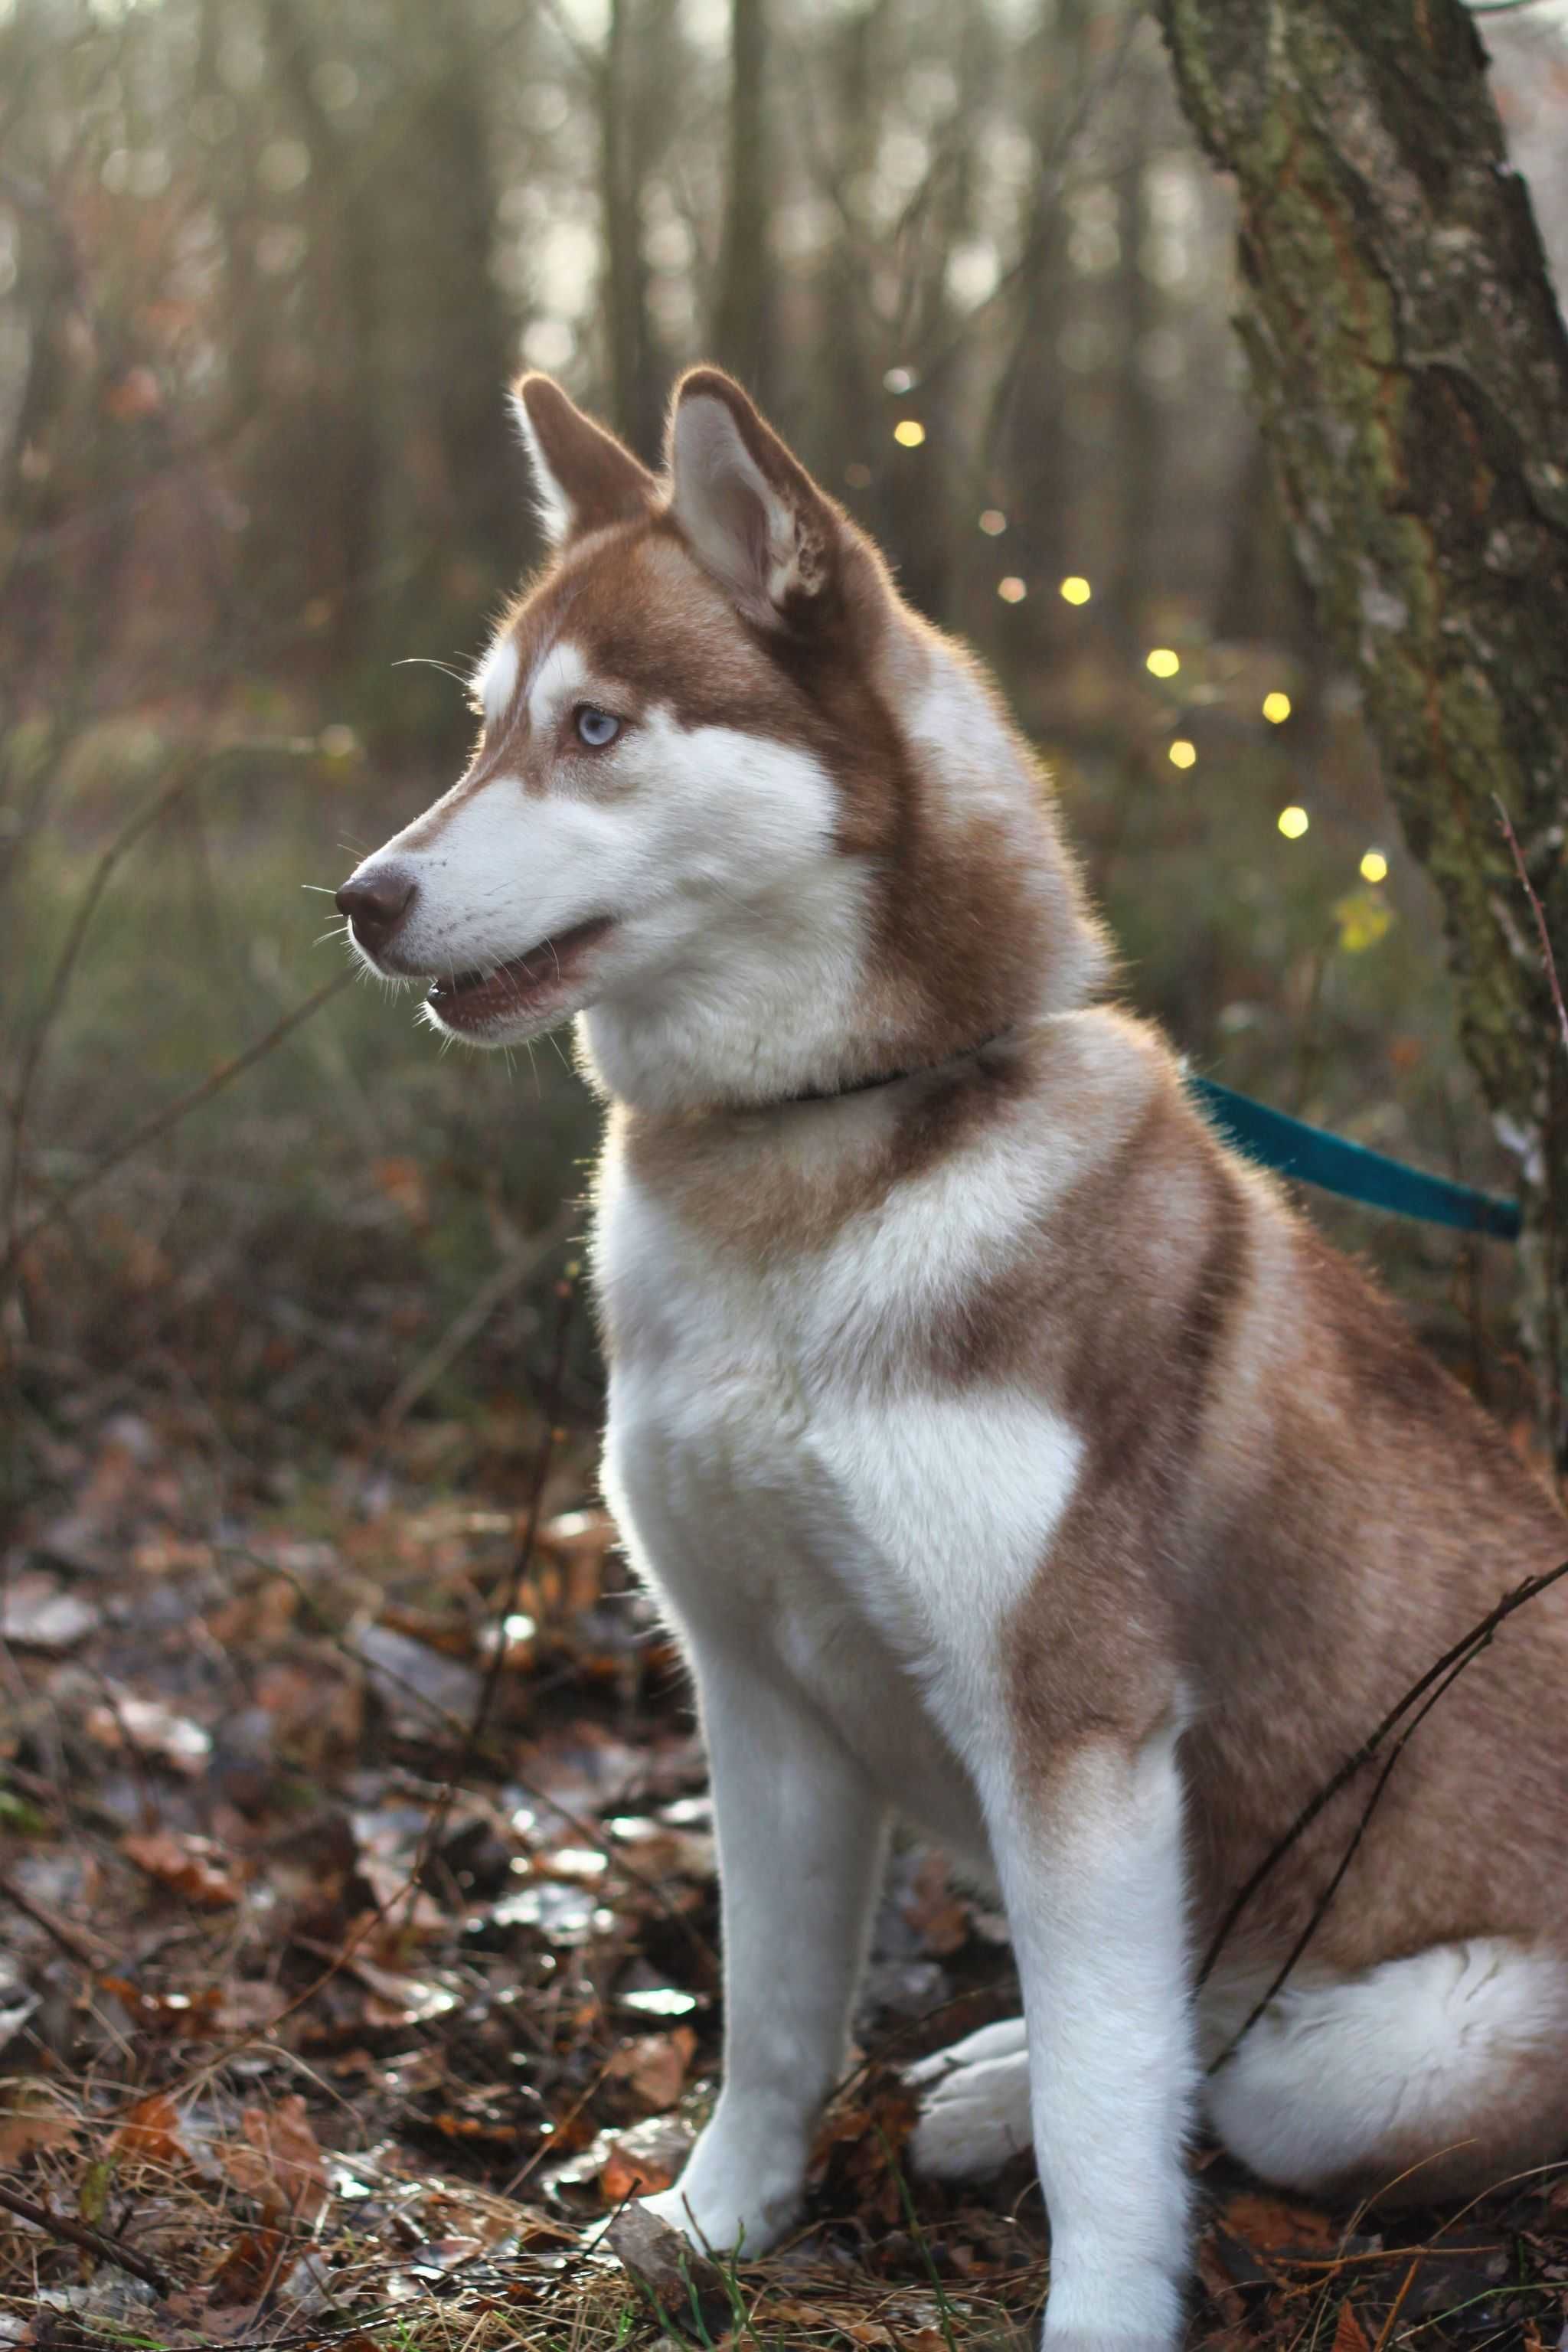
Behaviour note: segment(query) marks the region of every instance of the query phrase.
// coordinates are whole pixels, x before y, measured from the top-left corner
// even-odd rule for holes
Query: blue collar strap
[[[1514,1241],[1520,1234],[1522,1215],[1519,1202],[1432,1175],[1268,1108],[1215,1081],[1188,1073],[1186,1084],[1200,1108],[1229,1141],[1257,1163],[1352,1200],[1428,1222]]]

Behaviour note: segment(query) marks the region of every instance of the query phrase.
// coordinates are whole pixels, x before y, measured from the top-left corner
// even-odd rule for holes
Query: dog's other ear
[[[576,534],[647,516],[658,495],[654,478],[616,437],[582,413],[549,376],[535,373],[522,375],[512,390],[513,407],[531,459],[541,525],[553,546]]]
[[[717,369],[702,367],[689,372],[677,385],[668,432],[668,464],[671,481],[670,511],[700,562],[726,587],[747,616],[770,625],[805,618],[834,579],[844,528],[842,518],[731,379]]]

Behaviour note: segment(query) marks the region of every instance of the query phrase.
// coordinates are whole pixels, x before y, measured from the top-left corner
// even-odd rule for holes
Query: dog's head
[[[877,550],[796,461],[729,377],[705,367],[685,376],[672,404],[665,477],[657,478],[544,376],[525,376],[514,397],[554,559],[501,625],[473,678],[483,730],[467,774],[432,808],[362,864],[338,896],[361,956],[383,975],[427,982],[426,1010],[437,1026],[479,1045],[510,1045],[591,1008],[590,1045],[615,1088],[689,1100],[691,1085],[647,1076],[660,1058],[710,1066],[712,1099],[763,1099],[845,1073],[826,1038],[852,1032],[847,1066],[886,1066],[911,1024],[908,992],[887,982],[894,947],[885,885],[915,855],[922,743],[974,770],[978,796],[968,821],[998,836],[999,780],[1018,754],[986,691],[960,657],[900,604]],[[951,908],[952,876],[924,916],[928,994],[960,1044],[999,1024],[941,974],[944,924],[973,933],[974,908]]]

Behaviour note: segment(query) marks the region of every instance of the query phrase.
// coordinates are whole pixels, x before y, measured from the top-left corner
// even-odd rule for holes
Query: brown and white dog
[[[1109,961],[1029,754],[974,661],[902,604],[877,551],[720,373],[700,368],[679,384],[660,478],[535,375],[516,394],[556,559],[501,625],[476,677],[484,730],[464,779],[356,871],[339,897],[363,954],[383,974],[426,981],[433,1024],[474,1044],[510,1045],[576,1015],[583,1067],[611,1104],[598,1188],[595,1274],[611,1380],[605,1481],[630,1550],[686,1644],[711,1759],[722,1876],[727,2038],[721,2096],[662,2213],[700,2242],[762,2251],[795,2217],[818,2106],[838,2073],[889,1820],[913,1821],[1001,1889],[1026,2011],[927,2067],[915,2161],[956,2179],[1033,2142],[1053,2227],[1047,2346],[1168,2347],[1179,2335],[1190,2239],[1184,2144],[1199,2096],[1224,2141],[1272,2181],[1440,2195],[1544,2159],[1568,2140],[1568,1588],[1515,1618],[1414,1738],[1301,1966],[1241,2044],[1204,2080],[1310,1916],[1365,1804],[1361,1781],[1321,1815],[1270,1879],[1199,1995],[1191,1957],[1278,1834],[1415,1678],[1510,1587],[1568,1552],[1568,1529],[1485,1418],[1409,1339],[1395,1311],[1203,1122],[1160,1035],[1104,1003]]]

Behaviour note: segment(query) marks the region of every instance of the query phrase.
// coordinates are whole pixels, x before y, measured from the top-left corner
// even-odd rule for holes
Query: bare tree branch
[[[1260,1889],[1314,1821],[1373,1758],[1413,1706],[1418,1711],[1404,1726],[1364,1807],[1350,1842],[1289,1955],[1230,2043],[1213,2063],[1211,2073],[1228,2059],[1279,1992],[1312,1939],[1349,1868],[1400,1754],[1422,1720],[1459,1675],[1487,1648],[1504,1622],[1525,1604],[1568,1575],[1568,1559],[1552,1570],[1527,1579],[1502,1597],[1495,1607],[1419,1677],[1362,1744],[1301,1810],[1237,1894],[1211,1940],[1194,1982],[1200,1987],[1207,1980],[1233,1931]]]
[[[47,2207],[0,2182],[0,2207],[62,2242],[118,2266],[142,2281],[163,2297],[171,2293],[171,2281],[153,2263],[89,2226],[58,2215]]]

